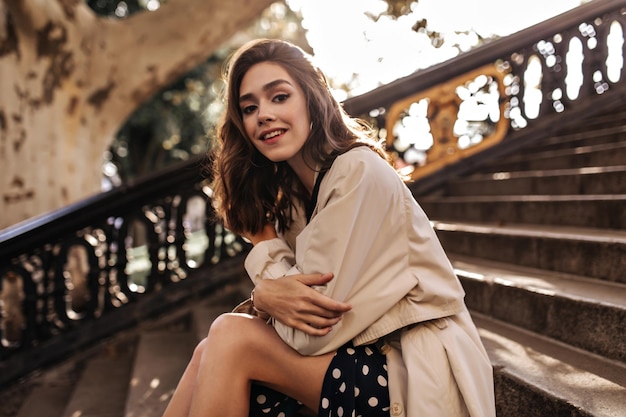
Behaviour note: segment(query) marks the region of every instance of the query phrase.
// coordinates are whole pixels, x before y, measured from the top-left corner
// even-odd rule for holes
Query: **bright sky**
[[[505,36],[576,7],[590,0],[527,0],[523,2],[508,0],[418,0],[411,14],[395,20],[384,17],[375,22],[366,16],[366,12],[377,14],[387,8],[383,0],[287,0],[287,4],[294,10],[300,10],[303,15],[303,25],[307,31],[307,39],[314,52],[316,63],[332,80],[349,83],[355,73],[359,78],[351,84],[351,94],[357,95],[426,67],[453,57],[459,52],[452,44],[458,44],[469,50],[476,42],[476,36],[454,33],[462,31],[473,31],[484,37],[494,35]],[[424,17],[428,22],[428,29],[443,33],[446,41],[440,48],[433,48],[426,34],[419,34],[412,30],[412,24]]]

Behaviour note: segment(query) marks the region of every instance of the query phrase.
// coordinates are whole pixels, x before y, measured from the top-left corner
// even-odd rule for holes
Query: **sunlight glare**
[[[624,33],[620,24],[613,22],[611,25],[610,31],[607,39],[608,49],[608,56],[606,61],[607,71],[607,76],[610,81],[615,83],[619,81],[622,70],[624,57],[623,57]]]
[[[420,0],[414,4],[410,13],[397,19],[382,15],[376,22],[368,16],[377,16],[388,7],[383,0],[320,0],[313,2],[301,0],[287,0],[287,5],[293,10],[302,14],[307,39],[314,52],[314,61],[327,75],[335,88],[349,88],[349,95],[358,95],[422,69],[455,57],[461,51],[467,51],[479,43],[479,37],[506,36],[578,6],[590,0],[527,0],[522,7],[514,7],[519,4],[504,0],[451,0],[443,2],[439,0]],[[428,19],[428,29],[440,33],[445,41],[436,49],[427,34],[413,30],[413,24],[422,19]]]

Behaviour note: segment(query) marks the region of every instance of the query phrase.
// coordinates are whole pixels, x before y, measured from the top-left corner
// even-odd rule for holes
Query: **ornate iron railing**
[[[472,168],[471,157],[476,155],[492,157],[504,138],[522,143],[524,138],[540,136],[577,121],[581,117],[623,101],[625,90],[626,66],[624,62],[626,47],[626,0],[595,0],[569,12],[507,37],[499,39],[454,59],[418,72],[345,102],[348,113],[366,116],[378,128],[380,138],[386,141],[388,150],[395,154],[398,167],[417,182],[414,189],[427,189],[446,179],[446,167],[456,167],[449,174]],[[510,151],[511,143],[501,148]],[[465,164],[454,164],[463,159]],[[493,152],[483,152],[491,147]]]
[[[210,282],[215,271],[228,268],[228,260],[247,250],[247,244],[212,219],[210,192],[200,174],[203,160],[195,160],[0,232],[0,385],[36,367],[44,361],[43,350],[58,338],[99,326],[100,330],[91,332],[95,339],[130,323],[123,313],[151,296],[169,292],[193,280]],[[344,103],[349,113],[371,119],[401,166],[416,180],[412,189],[433,187],[452,174],[471,169],[484,154],[494,155],[534,137],[546,136],[555,129],[608,106],[624,103],[624,37],[626,0],[596,0],[566,14],[352,99]],[[55,349],[70,351],[80,343]],[[187,277],[200,268],[209,272]],[[162,302],[177,303],[175,299]]]
[[[55,338],[84,328],[85,324],[97,322],[119,310],[134,314],[127,307],[154,293],[171,293],[173,288],[181,286],[193,271],[202,270],[194,279],[205,282],[193,286],[194,291],[216,284],[215,274],[210,266],[220,264],[246,250],[247,244],[215,221],[210,201],[210,190],[201,174],[201,160],[194,160],[141,180],[0,232],[0,386],[7,379],[38,365],[42,357],[60,356],[63,347],[49,345],[48,352],[41,352],[34,357],[22,358],[20,367],[15,369],[13,356],[41,348]],[[104,326],[109,331],[116,331],[133,324],[134,318],[117,316]],[[92,338],[107,336],[106,330],[90,330]],[[76,334],[64,349],[72,350],[75,338],[90,339],[83,334],[80,338]],[[175,303],[179,297],[170,294],[162,303]]]

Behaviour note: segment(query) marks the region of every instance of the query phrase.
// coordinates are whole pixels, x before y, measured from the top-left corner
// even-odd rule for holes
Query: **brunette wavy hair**
[[[312,64],[310,57],[300,48],[286,41],[269,39],[258,39],[245,44],[234,53],[225,68],[224,76],[226,81],[225,100],[226,108],[217,127],[217,144],[210,158],[210,169],[213,177],[214,205],[217,214],[234,233],[258,233],[267,222],[278,223],[279,230],[283,231],[290,226],[296,199],[306,205],[310,197],[287,162],[272,162],[261,154],[246,135],[239,103],[240,87],[243,77],[252,66],[264,62],[270,62],[280,65],[297,82],[304,93],[312,126],[310,134],[303,147],[303,155],[305,162],[315,169],[327,170],[337,156],[356,146],[369,146],[389,162],[389,157],[379,143],[373,139],[372,130],[360,119],[349,117],[330,92],[326,76]]]

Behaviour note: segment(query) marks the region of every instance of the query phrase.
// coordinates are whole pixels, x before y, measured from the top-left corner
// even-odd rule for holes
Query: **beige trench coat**
[[[282,339],[303,355],[318,355],[333,351],[351,340],[356,345],[384,342],[388,363],[391,406],[390,415],[414,417],[429,416],[457,416],[488,417],[495,416],[492,373],[491,365],[463,302],[464,292],[426,216],[406,186],[392,168],[369,148],[360,147],[351,150],[337,158],[321,183],[317,205],[307,226],[302,208],[295,213],[296,221],[284,236],[257,244],[246,257],[245,266],[253,282],[263,279],[273,279],[292,274],[334,272],[335,279],[316,289],[334,299],[349,302],[353,307],[328,335],[313,337],[274,320],[273,325]]]

